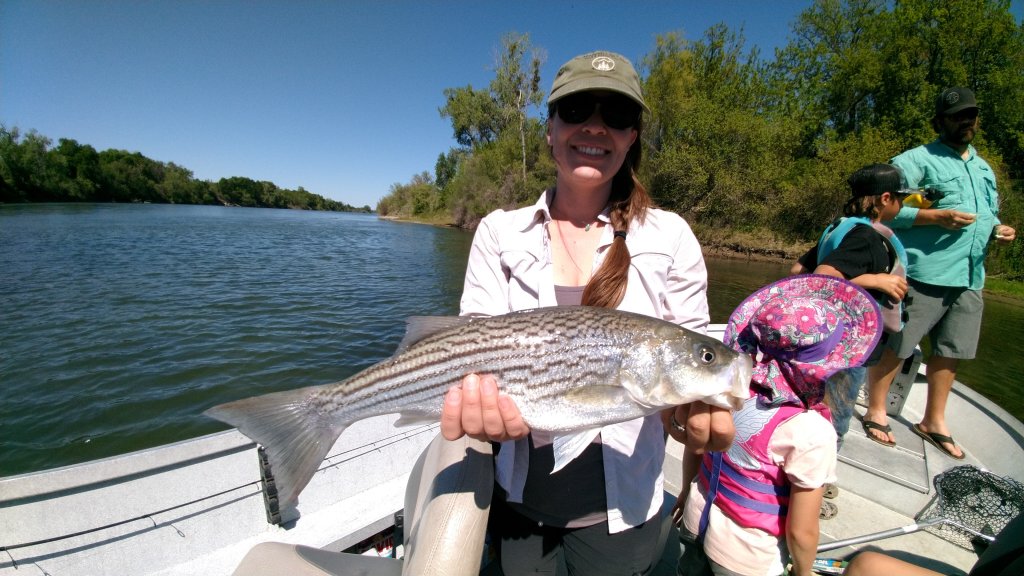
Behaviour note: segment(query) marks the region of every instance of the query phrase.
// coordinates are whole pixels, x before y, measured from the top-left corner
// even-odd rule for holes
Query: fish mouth
[[[728,383],[728,389],[700,399],[704,403],[714,406],[735,411],[740,409],[749,396],[750,383],[753,372],[753,363],[749,356],[741,354],[731,363],[725,371]]]
[[[736,363],[736,371],[734,375],[733,384],[729,397],[729,402],[734,410],[739,410],[742,406],[744,402],[749,396],[749,389],[751,380],[753,373],[753,363],[750,356],[743,354],[738,359]]]

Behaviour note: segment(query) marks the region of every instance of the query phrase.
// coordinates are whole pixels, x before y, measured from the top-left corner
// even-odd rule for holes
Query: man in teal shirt
[[[953,441],[945,419],[946,403],[954,381],[959,360],[975,358],[983,308],[984,262],[990,240],[1007,243],[1014,240],[1016,231],[998,220],[998,197],[994,172],[970,144],[978,129],[978,107],[973,92],[966,88],[948,88],[939,94],[932,123],[939,136],[935,141],[904,152],[890,161],[902,170],[906,188],[931,190],[931,205],[924,207],[904,206],[890,224],[907,250],[909,291],[905,300],[908,318],[903,331],[890,339],[880,361],[869,373],[869,406],[864,416],[865,431],[872,440],[894,446],[895,439],[887,422],[885,406],[888,389],[903,359],[910,357],[921,340],[927,335],[931,339],[932,353],[927,362],[928,396],[923,420],[912,427],[915,433],[951,457],[962,460],[963,452]]]

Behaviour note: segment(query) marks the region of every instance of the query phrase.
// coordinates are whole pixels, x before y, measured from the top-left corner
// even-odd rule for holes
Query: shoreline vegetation
[[[643,163],[637,175],[657,206],[684,216],[708,250],[742,253],[744,257],[795,258],[800,248],[811,245],[827,224],[840,215],[849,195],[848,176],[865,165],[886,161],[904,151],[936,140],[932,122],[936,95],[949,86],[969,86],[978,97],[980,129],[972,144],[992,168],[998,183],[999,218],[1007,225],[1024,228],[1024,110],[1024,26],[1010,13],[1008,0],[922,0],[847,2],[816,0],[794,18],[787,44],[766,55],[746,46],[743,32],[718,23],[694,40],[672,31],[657,35],[647,54],[630,55],[639,72],[648,109],[642,120]],[[377,205],[378,215],[433,220],[472,230],[483,216],[496,209],[530,205],[555,179],[554,165],[546,139],[548,111],[545,101],[550,80],[539,75],[547,55],[524,34],[508,33],[495,48],[490,83],[446,88],[439,114],[450,123],[455,146],[439,152],[432,172],[425,170],[404,183],[395,183]],[[992,277],[1024,284],[1024,241],[990,248],[985,268]]]
[[[281,188],[271,182],[235,176],[213,182],[195,178],[192,171],[175,163],[153,160],[140,153],[114,149],[99,151],[89,144],[81,144],[74,139],[60,138],[54,147],[51,139],[32,130],[23,134],[18,127],[6,127],[0,123],[0,204],[47,203],[67,202],[72,203],[137,203],[234,206],[249,207],[371,213],[371,206],[356,207],[312,193],[301,187],[295,190]]]
[[[694,231],[700,241],[704,258],[770,262],[781,264],[791,264],[811,247],[814,243],[786,243],[773,240],[725,233],[725,240],[708,238],[699,226],[693,226]],[[1024,306],[1024,282],[1015,281],[997,276],[987,276],[984,291],[985,297]],[[378,215],[378,218],[395,222],[417,224],[462,229],[442,214],[422,218]]]

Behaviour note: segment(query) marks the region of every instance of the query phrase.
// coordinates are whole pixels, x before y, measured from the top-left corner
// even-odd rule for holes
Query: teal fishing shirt
[[[952,209],[977,215],[975,222],[959,230],[950,230],[936,225],[914,226],[919,208],[903,207],[894,219],[888,223],[905,247],[908,256],[907,269],[908,276],[917,281],[933,285],[979,290],[983,288],[985,276],[984,261],[995,226],[1000,223],[998,217],[998,198],[995,175],[991,168],[977,153],[973,146],[969,146],[966,160],[956,151],[939,140],[911,149],[893,158],[890,163],[902,169],[906,188],[933,188],[943,196],[932,204],[931,209]]]

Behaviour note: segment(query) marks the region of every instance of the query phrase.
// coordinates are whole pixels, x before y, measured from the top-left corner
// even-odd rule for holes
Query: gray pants
[[[932,347],[932,353],[946,358],[966,360],[975,358],[979,337],[983,308],[982,292],[960,288],[935,286],[909,280],[909,289],[905,301],[907,321],[902,331],[889,338],[888,346],[902,359],[909,358],[918,344],[927,336]]]

